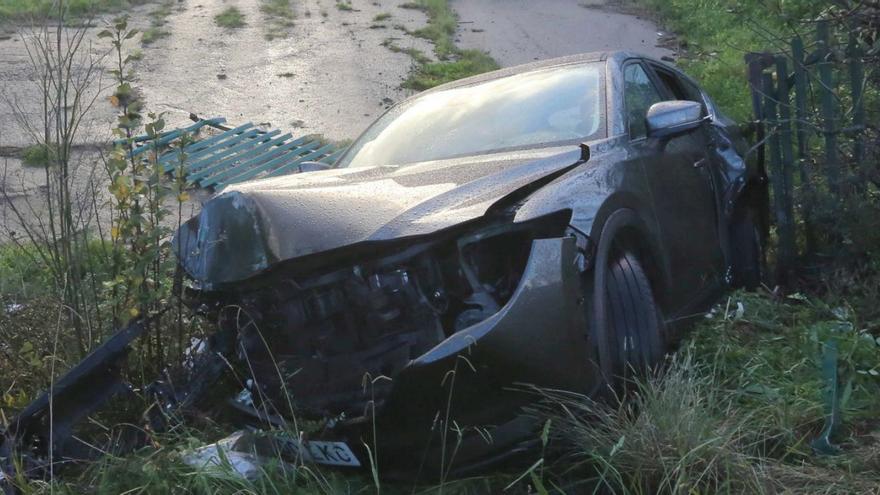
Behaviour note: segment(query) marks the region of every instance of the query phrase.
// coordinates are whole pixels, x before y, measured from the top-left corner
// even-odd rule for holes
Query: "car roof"
[[[663,65],[669,65],[655,58],[635,52],[619,50],[617,51],[599,51],[565,56],[518,65],[489,72],[443,84],[419,94],[424,94],[471,85],[496,79],[529,72],[568,65],[572,65],[602,62],[612,59],[619,63],[630,58],[640,58],[650,60]]]

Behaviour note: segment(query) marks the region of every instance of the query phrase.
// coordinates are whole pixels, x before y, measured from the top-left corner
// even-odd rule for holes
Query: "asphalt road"
[[[654,23],[634,15],[615,12],[612,6],[601,0],[588,1],[584,0],[452,0],[460,19],[458,38],[460,47],[486,51],[505,67],[548,58],[586,52],[622,49],[636,51],[658,57],[672,54],[669,50],[656,46],[660,31]]]

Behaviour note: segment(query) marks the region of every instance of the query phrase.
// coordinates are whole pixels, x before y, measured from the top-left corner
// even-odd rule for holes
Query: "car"
[[[189,281],[189,305],[219,322],[210,348],[238,365],[248,379],[234,406],[247,422],[285,425],[295,417],[316,421],[321,426],[288,447],[304,458],[341,467],[381,466],[382,475],[463,475],[504,460],[533,453],[541,427],[529,409],[541,389],[563,390],[596,398],[623,385],[629,377],[659,364],[689,322],[702,315],[729,288],[755,288],[761,281],[767,224],[767,178],[760,165],[747,157],[748,146],[735,123],[723,115],[699,85],[673,65],[629,52],[602,52],[559,58],[496,71],[440,86],[398,103],[367,128],[331,168],[316,163],[310,172],[231,185],[203,205],[201,212],[178,230],[172,243]]]
[[[730,287],[754,288],[761,280],[763,240],[767,233],[767,174],[746,157],[748,147],[735,123],[723,115],[697,83],[673,66],[636,53],[614,52],[572,56],[505,69],[450,83],[411,97],[387,111],[353,143],[332,169],[238,184],[227,188],[181,229],[174,240],[182,266],[193,282],[199,306],[210,309],[247,363],[259,409],[331,421],[316,441],[343,445],[348,464],[365,464],[369,445],[383,467],[408,472],[434,465],[459,473],[527,450],[537,436],[524,408],[536,399],[523,385],[596,395],[626,376],[659,363],[686,322],[702,314]]]

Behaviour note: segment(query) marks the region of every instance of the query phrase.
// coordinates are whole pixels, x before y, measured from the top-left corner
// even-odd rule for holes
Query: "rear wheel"
[[[661,360],[665,351],[665,340],[663,320],[654,298],[648,278],[639,260],[634,254],[625,251],[614,253],[610,256],[605,279],[605,324],[610,366],[610,370],[614,377],[627,379],[635,372],[639,373],[648,370]]]

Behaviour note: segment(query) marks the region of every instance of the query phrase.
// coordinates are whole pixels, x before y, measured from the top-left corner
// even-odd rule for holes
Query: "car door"
[[[688,311],[719,288],[723,264],[717,232],[716,207],[707,168],[708,142],[704,128],[674,137],[665,142],[647,136],[645,117],[650,106],[657,102],[677,98],[663,84],[644,61],[634,60],[623,65],[624,97],[625,113],[631,146],[639,156],[649,187],[676,294],[671,302],[680,310]]]

